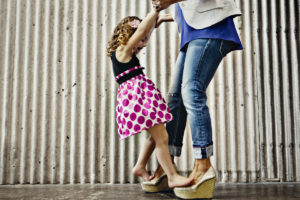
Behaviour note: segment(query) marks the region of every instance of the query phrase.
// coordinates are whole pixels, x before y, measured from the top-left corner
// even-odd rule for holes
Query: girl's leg
[[[173,161],[175,156],[178,157],[181,155],[181,151],[183,144],[183,140],[184,132],[186,124],[187,113],[183,103],[181,92],[181,88],[185,61],[186,55],[186,50],[181,50],[178,55],[176,62],[175,71],[172,76],[172,80],[170,89],[168,93],[168,106],[174,118],[174,119],[166,124],[166,127],[169,138],[169,142],[168,143],[169,147],[169,151]],[[154,173],[154,177],[160,177],[164,172],[161,166],[159,165]]]
[[[181,50],[176,61],[176,70],[174,76],[172,77],[172,81],[171,88],[169,92],[168,105],[174,118],[173,120],[166,125],[169,136],[169,152],[172,156],[173,159],[175,155],[176,156],[180,156],[181,152],[183,136],[185,128],[186,122],[186,118],[187,114],[182,100],[181,93],[181,85],[183,72],[183,68],[185,59],[186,52]],[[161,166],[159,165],[153,176],[149,176],[145,169],[145,164],[148,160],[152,153],[155,145],[153,138],[149,138],[146,142],[142,150],[139,155],[139,158],[133,170],[133,175],[140,176],[147,180],[151,180],[155,177],[160,177],[164,172]],[[144,168],[144,170],[140,169]]]
[[[166,129],[163,124],[159,124],[152,127],[147,130],[149,132],[153,139],[155,143],[155,150],[158,161],[161,166],[166,173],[168,177],[168,183],[170,188],[185,186],[187,186],[191,184],[193,180],[193,178],[188,178],[178,175],[172,162],[168,147],[168,135]]]
[[[150,136],[145,142],[143,147],[139,155],[138,160],[133,169],[132,172],[135,176],[139,176],[143,178],[147,181],[148,181],[154,178],[152,175],[151,178],[146,170],[146,165],[155,147],[155,143],[152,137]]]

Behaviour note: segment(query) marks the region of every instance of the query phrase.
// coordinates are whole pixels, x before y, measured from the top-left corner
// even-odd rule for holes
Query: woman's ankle
[[[205,172],[211,167],[211,163],[209,158],[204,158],[206,159],[195,159],[194,164],[194,169],[198,171]]]

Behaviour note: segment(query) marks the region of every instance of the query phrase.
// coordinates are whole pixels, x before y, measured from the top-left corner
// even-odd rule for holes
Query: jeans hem
[[[171,156],[174,156],[179,157],[181,155],[181,151],[182,147],[178,146],[171,145],[167,146],[169,147],[169,151]]]
[[[207,158],[213,156],[213,146],[211,143],[211,145],[204,147],[199,147],[193,146],[193,154],[195,159],[202,159]]]

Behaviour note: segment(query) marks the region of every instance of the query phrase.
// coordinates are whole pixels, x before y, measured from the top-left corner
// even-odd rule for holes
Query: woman
[[[175,13],[174,17],[168,14],[161,15],[156,23],[158,27],[162,22],[175,21],[178,27],[178,32],[180,36],[180,51],[177,58],[173,79],[169,93],[168,105],[174,118],[171,122],[167,123],[167,129],[169,137],[169,150],[172,157],[176,156],[180,156],[186,120],[188,115],[190,124],[193,143],[194,167],[192,172],[189,177],[195,180],[191,187],[181,188],[174,188],[175,195],[181,198],[211,198],[213,195],[216,176],[214,170],[211,165],[210,158],[213,154],[213,148],[211,120],[208,108],[206,104],[207,99],[206,90],[224,56],[228,53],[234,50],[243,49],[242,45],[233,22],[233,17],[241,15],[240,11],[233,0],[189,0],[185,1],[179,0],[152,0],[152,4],[158,11],[162,10],[175,3]],[[160,183],[156,181],[163,173],[160,165],[153,176],[157,177],[152,181],[154,187],[159,191]]]

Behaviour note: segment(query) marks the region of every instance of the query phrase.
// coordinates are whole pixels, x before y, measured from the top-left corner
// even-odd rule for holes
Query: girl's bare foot
[[[193,180],[191,184],[192,185],[194,185],[198,183],[204,175],[206,173],[204,172],[193,170],[191,174],[190,173],[189,178],[193,178]]]
[[[179,175],[177,174],[175,175],[171,176],[173,177],[168,177],[168,184],[170,188],[179,187],[183,187],[190,186],[192,183],[194,179],[191,177],[192,178],[187,178]]]
[[[139,166],[135,166],[132,171],[132,173],[136,176],[138,176],[142,178],[147,181],[150,181],[151,179],[148,173],[145,168],[146,167]]]

